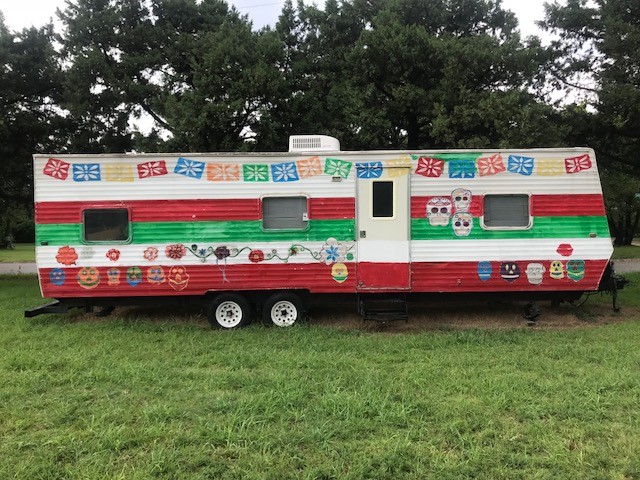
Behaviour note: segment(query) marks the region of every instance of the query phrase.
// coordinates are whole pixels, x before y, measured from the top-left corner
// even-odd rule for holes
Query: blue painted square
[[[515,173],[523,175],[528,176],[532,175],[534,167],[534,158],[530,157],[511,155],[509,155],[508,160],[508,166],[507,168],[509,172]]]
[[[197,179],[201,178],[205,169],[205,163],[180,157],[174,169],[174,173],[185,176]]]
[[[298,181],[299,179],[297,168],[295,162],[285,162],[271,165],[272,178],[274,182],[285,182]]]
[[[474,178],[476,169],[475,168],[475,160],[459,159],[457,160],[452,160],[448,162],[449,178]]]
[[[370,162],[366,163],[356,163],[357,175],[358,178],[379,178],[382,176],[383,170],[382,162]]]
[[[100,164],[94,163],[90,164],[73,164],[73,180],[77,182],[94,181],[100,181],[101,179]]]

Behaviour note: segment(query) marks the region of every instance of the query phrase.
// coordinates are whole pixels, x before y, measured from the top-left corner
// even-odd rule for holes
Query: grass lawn
[[[34,244],[16,244],[14,249],[0,249],[0,263],[12,263],[35,262],[35,249]]]
[[[614,247],[614,252],[612,258],[615,259],[636,259],[640,258],[640,246],[630,245],[628,246],[618,246]]]
[[[568,305],[549,313],[547,322],[528,329],[508,305],[496,315],[507,316],[511,323],[474,328],[473,318],[497,309],[473,310],[463,307],[442,307],[446,313],[427,312],[422,324],[436,323],[410,330],[402,323],[376,328],[320,316],[288,330],[255,326],[234,332],[211,330],[196,312],[134,309],[116,310],[115,316],[98,319],[81,313],[23,319],[23,309],[42,303],[34,276],[0,277],[0,478],[214,478],[219,479],[360,478],[457,478],[517,479],[640,478],[640,288],[640,274],[629,274],[635,284],[621,293],[622,314],[611,313],[605,296],[576,310]]]

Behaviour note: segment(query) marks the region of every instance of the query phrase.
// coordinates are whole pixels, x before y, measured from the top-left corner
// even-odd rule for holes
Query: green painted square
[[[330,175],[335,176],[339,176],[343,178],[347,178],[350,172],[353,163],[338,159],[330,158],[326,158],[325,163],[324,173]]]
[[[243,180],[247,182],[268,182],[269,178],[269,170],[268,165],[262,164],[243,164]]]

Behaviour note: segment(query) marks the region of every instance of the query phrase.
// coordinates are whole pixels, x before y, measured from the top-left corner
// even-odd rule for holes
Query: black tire
[[[297,322],[305,318],[305,308],[304,303],[300,297],[294,293],[284,292],[279,292],[268,297],[263,307],[263,322],[280,327],[288,327],[292,326]]]
[[[234,329],[244,327],[250,323],[251,319],[251,308],[250,304],[242,295],[235,293],[224,293],[216,296],[209,304],[207,311],[207,317],[210,324],[213,328]]]

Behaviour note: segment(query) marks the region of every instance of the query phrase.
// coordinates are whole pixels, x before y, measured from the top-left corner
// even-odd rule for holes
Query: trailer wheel
[[[241,295],[233,293],[226,293],[216,296],[210,304],[207,314],[208,322],[214,327],[229,329],[240,328],[249,324],[250,320],[251,310],[249,302]]]
[[[271,323],[279,327],[290,327],[303,318],[305,314],[303,302],[299,296],[295,294],[286,292],[280,292],[274,294],[268,298],[263,307],[263,320],[267,323]]]

